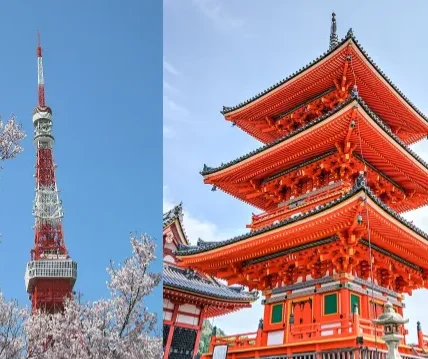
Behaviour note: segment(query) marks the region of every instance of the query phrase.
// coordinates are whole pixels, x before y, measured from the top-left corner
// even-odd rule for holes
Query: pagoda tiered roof
[[[353,85],[357,85],[361,96],[375,113],[380,116],[406,144],[414,143],[428,135],[428,119],[414,104],[410,102],[374,62],[364,50],[350,30],[345,38],[336,46],[293,74],[250,99],[232,107],[224,107],[222,112],[226,118],[248,133],[264,143],[269,143],[283,136],[285,131],[276,122],[288,113],[310,102],[319,95],[336,89],[342,93],[346,93]]]
[[[356,261],[368,261],[368,246],[372,246],[373,255],[378,255],[374,265],[391,269],[390,261],[395,261],[396,266],[394,270],[398,271],[398,266],[404,266],[403,276],[409,276],[406,291],[427,286],[428,256],[428,235],[387,206],[370,190],[360,176],[351,191],[333,201],[307,212],[255,231],[223,241],[201,246],[183,246],[175,253],[180,265],[189,266],[224,279],[233,278],[233,282],[258,288],[258,282],[264,270],[266,277],[269,273],[269,268],[274,266],[276,258],[284,258],[292,263],[298,260],[297,253],[313,249],[318,259],[332,257],[334,250],[338,250],[338,258],[348,256],[340,251],[347,246],[340,238],[343,233],[353,233],[349,228],[358,229],[360,236],[353,253]],[[256,264],[258,273],[250,280],[245,275]],[[370,227],[365,227],[369,220]],[[238,274],[244,270],[244,275]],[[328,246],[322,250],[322,246]],[[266,284],[260,284],[262,288]]]
[[[428,203],[428,185],[426,179],[428,175],[428,164],[407,146],[368,106],[357,93],[352,92],[346,100],[330,111],[278,139],[234,160],[215,168],[204,166],[202,173],[205,183],[212,184],[233,196],[264,210],[272,208],[281,200],[271,201],[271,194],[267,188],[268,182],[292,172],[325,162],[327,157],[341,157],[345,152],[354,159],[354,177],[362,169],[355,165],[357,161],[371,173],[373,178],[380,178],[394,187],[394,191],[401,192],[403,200],[388,205],[401,212],[416,208]]]

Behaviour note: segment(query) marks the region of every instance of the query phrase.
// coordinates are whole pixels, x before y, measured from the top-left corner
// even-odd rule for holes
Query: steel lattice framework
[[[52,134],[52,111],[45,103],[42,51],[39,38],[37,50],[38,66],[38,106],[33,110],[34,142],[37,154],[36,173],[36,193],[34,203],[33,214],[35,218],[35,238],[34,247],[31,251],[31,260],[27,265],[25,277],[26,290],[30,295],[33,310],[40,309],[50,312],[62,311],[64,298],[71,296],[73,287],[77,277],[77,263],[70,259],[65,245],[62,227],[63,210],[56,183],[55,172],[56,166],[53,159],[53,148],[54,138]]]

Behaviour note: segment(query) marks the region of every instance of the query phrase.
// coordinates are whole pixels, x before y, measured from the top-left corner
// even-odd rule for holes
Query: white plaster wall
[[[267,344],[268,346],[273,345],[279,345],[283,344],[284,336],[284,330],[279,330],[281,331],[273,331],[268,333]]]
[[[199,322],[199,318],[183,314],[178,314],[176,322],[178,323],[182,323],[186,324],[193,325],[197,326]]]

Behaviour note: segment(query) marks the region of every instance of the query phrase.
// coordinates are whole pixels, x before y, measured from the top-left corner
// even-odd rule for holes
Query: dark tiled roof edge
[[[254,296],[249,293],[247,294],[249,295],[244,295],[240,298],[225,296],[217,294],[209,293],[206,292],[202,290],[199,291],[194,289],[183,286],[175,285],[164,281],[163,286],[163,287],[167,289],[169,288],[181,291],[179,290],[193,293],[197,295],[202,295],[220,298],[224,300],[228,300],[236,302],[252,302],[257,300],[259,296]]]
[[[322,60],[337,49],[339,47],[345,43],[349,39],[354,37],[351,36],[347,36],[342,39],[338,45],[330,49],[319,56],[317,58],[285,78],[283,79],[254,96],[234,106],[223,106],[223,111],[222,109],[221,114],[225,115],[228,113],[245,106],[246,105],[257,99],[274,90],[290,80]]]
[[[361,45],[357,39],[353,36],[352,35],[352,39],[359,49],[370,63],[380,74],[391,87],[408,103],[410,107],[426,121],[428,122],[428,117],[413,104],[404,94],[380,68],[371,58]]]
[[[163,229],[167,228],[170,225],[176,220],[178,220],[180,224],[182,232],[187,243],[190,243],[185,230],[182,219],[183,219],[183,204],[181,201],[179,204],[175,206],[170,210],[164,213],[163,216]]]
[[[244,291],[240,288],[229,287],[213,280],[213,281],[198,277],[198,281],[193,281],[183,278],[175,278],[169,275],[169,272],[174,271],[183,276],[185,271],[180,268],[175,268],[167,266],[163,272],[163,279],[164,287],[208,296],[215,296],[224,299],[237,302],[251,302],[257,300],[258,296],[257,292],[250,292]],[[209,290],[203,288],[203,285],[208,287]]]
[[[176,219],[180,219],[180,218],[182,214],[182,203],[179,203],[179,204],[175,206],[171,209],[163,214],[163,228],[165,228],[175,221]]]

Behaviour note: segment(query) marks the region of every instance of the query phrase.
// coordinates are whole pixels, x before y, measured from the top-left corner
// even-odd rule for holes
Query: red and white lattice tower
[[[55,167],[52,148],[54,141],[52,134],[52,111],[45,103],[43,68],[42,59],[42,50],[39,37],[37,50],[38,68],[38,106],[33,110],[34,142],[37,153],[36,174],[36,192],[33,211],[35,219],[35,236],[34,247],[31,251],[31,260],[27,265],[25,277],[26,288],[32,302],[32,310],[39,309],[52,313],[62,311],[64,298],[72,295],[72,290],[77,277],[77,264],[68,255],[64,240],[62,226],[63,211],[57,188],[55,176]]]

